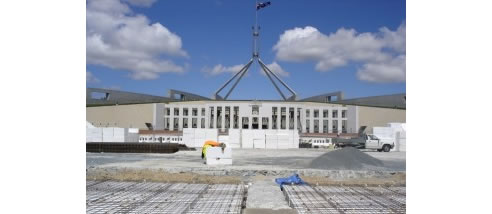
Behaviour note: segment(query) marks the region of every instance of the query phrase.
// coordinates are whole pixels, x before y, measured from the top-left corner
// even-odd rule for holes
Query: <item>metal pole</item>
[[[243,72],[235,82],[229,91],[224,98],[226,101],[228,97],[233,90],[244,75],[248,70],[253,61],[253,59],[251,59],[249,63],[245,66],[245,68]]]
[[[260,64],[263,64],[266,68],[267,69],[272,73],[277,80],[280,80],[278,81],[282,83],[281,84],[287,88],[293,95],[296,95],[296,93],[287,85],[274,73],[265,65],[263,63],[260,59],[258,59]]]
[[[276,89],[282,97],[285,101],[286,99],[284,95],[278,87],[274,81],[271,77],[267,70],[264,68],[266,67],[263,63],[262,64],[260,60],[259,63],[260,61],[260,65],[264,71],[267,75],[270,80]]]
[[[224,86],[225,87],[238,75],[247,67],[245,66],[231,78],[220,88],[216,91],[214,95],[217,96],[220,91],[223,90]],[[249,63],[250,63],[254,60],[252,58]]]

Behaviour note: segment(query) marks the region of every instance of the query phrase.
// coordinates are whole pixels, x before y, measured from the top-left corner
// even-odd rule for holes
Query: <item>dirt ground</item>
[[[105,180],[128,181],[146,181],[159,182],[176,183],[180,182],[185,183],[227,184],[236,184],[254,182],[258,180],[262,180],[271,176],[256,175],[248,177],[238,176],[220,176],[206,175],[194,173],[170,173],[162,170],[140,169],[108,170],[109,169],[97,169],[93,170],[87,170],[86,180]],[[322,176],[300,176],[303,180],[312,185],[318,185],[322,186],[327,185],[367,186],[377,186],[381,185],[388,186],[406,186],[406,172],[399,172],[386,177],[376,178],[352,178],[334,179]]]
[[[87,172],[86,179],[89,180],[105,180],[128,181],[145,181],[173,183],[195,183],[218,184],[238,184],[242,182],[240,177],[236,176],[218,176],[204,175],[193,173],[172,173],[166,172],[162,170],[138,169],[106,170],[108,169],[95,169]]]

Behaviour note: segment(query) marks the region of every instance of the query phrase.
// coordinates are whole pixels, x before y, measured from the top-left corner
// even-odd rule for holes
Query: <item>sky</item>
[[[87,0],[86,8],[86,87],[106,88],[162,96],[166,96],[170,88],[209,97],[252,58],[252,27],[255,23],[255,0]],[[406,93],[406,2],[398,0],[350,0],[338,1],[316,0],[303,1],[271,0],[271,5],[258,10],[258,22],[260,26],[259,51],[261,60],[302,98],[341,90],[346,98]],[[282,99],[258,64],[254,62],[228,99],[252,99],[273,100]],[[229,87],[221,91],[224,96]]]

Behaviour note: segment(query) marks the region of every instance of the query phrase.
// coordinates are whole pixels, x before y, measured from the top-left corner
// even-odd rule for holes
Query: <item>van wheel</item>
[[[378,152],[382,152],[384,150],[380,149],[377,149]]]
[[[389,152],[391,148],[390,147],[389,145],[384,145],[383,148],[384,153],[385,152]]]

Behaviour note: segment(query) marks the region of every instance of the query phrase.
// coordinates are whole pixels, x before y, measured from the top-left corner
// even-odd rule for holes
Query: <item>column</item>
[[[277,130],[281,129],[281,116],[282,118],[281,108],[279,105],[277,108],[277,120],[276,118],[277,122]]]
[[[223,106],[221,107],[222,111],[220,120],[221,122],[221,131],[225,131],[225,111],[226,113],[225,108],[225,106]]]
[[[209,121],[210,116],[209,107],[208,105],[205,105],[205,117],[204,115],[205,119],[205,128],[210,128],[209,125],[210,119]]]
[[[332,125],[333,127],[333,122],[331,118],[331,116],[328,120],[328,133],[332,133],[333,132]]]
[[[289,114],[289,108],[287,105],[285,108],[285,130],[289,130],[289,116],[288,118]]]
[[[214,106],[214,115],[213,124],[213,128],[217,129],[217,115],[218,111],[217,106]]]
[[[192,119],[193,115],[192,117],[193,111],[193,106],[189,106],[191,107],[188,107],[188,128],[192,128],[193,127],[193,123]]]
[[[298,131],[297,130],[297,124],[298,126],[297,122],[298,124],[297,119],[297,107],[294,107],[294,116],[293,114],[294,118],[294,121],[293,119],[294,123],[294,130]]]
[[[179,107],[178,123],[178,130],[181,131],[182,131],[183,125],[183,108],[181,107]]]
[[[169,110],[170,108],[169,120],[170,122],[169,123],[170,125],[169,130],[173,131],[174,129],[174,107],[170,107]]]
[[[310,119],[309,123],[310,122],[309,126],[310,130],[309,128],[309,133],[314,133],[314,108],[310,108],[310,114],[309,121]]]
[[[254,118],[250,115],[248,118],[248,129],[252,129],[252,118]]]
[[[301,123],[302,133],[306,133],[306,117],[305,110],[307,109],[301,108],[301,113],[300,117],[301,115],[300,119]]]

